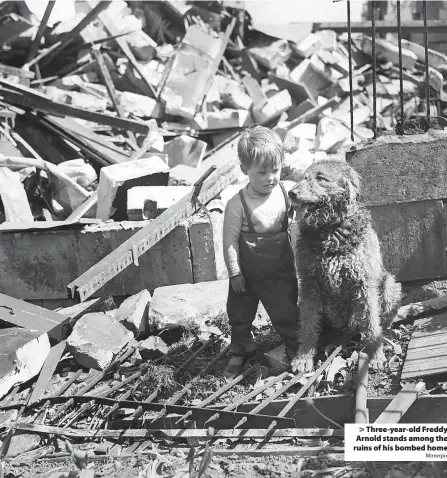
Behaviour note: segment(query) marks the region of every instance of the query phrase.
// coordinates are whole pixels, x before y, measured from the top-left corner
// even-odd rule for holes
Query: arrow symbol
[[[365,429],[362,427],[360,427],[359,430],[359,432],[363,432]]]

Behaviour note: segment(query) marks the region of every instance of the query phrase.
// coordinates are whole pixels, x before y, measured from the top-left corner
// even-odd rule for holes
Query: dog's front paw
[[[314,357],[313,355],[309,355],[303,356],[298,355],[291,361],[291,366],[293,373],[303,373],[310,372],[313,370],[314,364]]]
[[[383,360],[379,359],[372,359],[369,364],[369,368],[373,370],[380,371],[381,371],[385,369],[386,359]]]

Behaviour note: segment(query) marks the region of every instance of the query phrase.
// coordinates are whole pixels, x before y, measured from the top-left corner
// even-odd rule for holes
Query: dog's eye
[[[324,176],[320,174],[316,176],[317,181],[323,181],[327,182],[330,180]]]

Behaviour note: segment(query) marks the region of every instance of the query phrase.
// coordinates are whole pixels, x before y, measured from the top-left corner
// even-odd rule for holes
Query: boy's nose
[[[291,189],[288,193],[289,198],[293,200],[297,198],[297,197],[296,193],[292,190]]]

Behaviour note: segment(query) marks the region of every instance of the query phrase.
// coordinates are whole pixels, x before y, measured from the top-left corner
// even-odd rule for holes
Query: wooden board
[[[34,218],[27,198],[25,190],[20,180],[18,173],[13,171],[6,167],[0,167],[0,193],[4,209],[6,220],[6,222],[23,222],[21,221],[33,222]]]
[[[418,377],[423,377],[447,372],[447,312],[442,314],[417,320],[415,321],[415,325],[419,325],[421,329],[413,333],[409,343],[403,368],[401,377],[403,380]]]
[[[36,384],[33,390],[29,403],[31,404],[38,400],[42,398],[46,390],[56,368],[65,350],[66,344],[65,340],[60,342],[60,343],[52,347],[44,363],[40,373]]]
[[[407,383],[402,388],[387,407],[375,421],[374,424],[381,423],[398,423],[413,404],[418,399],[419,393],[423,389],[423,384],[419,383],[420,384]]]
[[[64,333],[64,328],[70,319],[65,315],[37,306],[15,298],[0,293],[0,320],[13,325],[41,333],[47,333],[53,340],[60,341]]]

